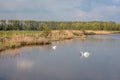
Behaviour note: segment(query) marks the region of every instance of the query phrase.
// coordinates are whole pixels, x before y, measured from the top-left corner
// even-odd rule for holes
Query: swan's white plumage
[[[56,48],[56,46],[52,46],[52,49],[55,50]]]
[[[88,52],[80,52],[81,56],[81,57],[85,57],[85,58],[89,57],[90,53]]]

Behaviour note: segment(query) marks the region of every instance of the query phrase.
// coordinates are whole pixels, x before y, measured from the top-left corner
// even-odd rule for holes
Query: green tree
[[[43,27],[43,34],[46,38],[51,32],[51,28],[49,26],[45,25]]]
[[[6,20],[0,20],[1,26],[4,31],[5,31],[7,27]]]

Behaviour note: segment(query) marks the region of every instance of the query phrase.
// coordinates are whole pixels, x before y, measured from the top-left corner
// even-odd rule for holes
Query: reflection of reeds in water
[[[63,40],[55,42],[53,43],[63,44],[68,43],[66,44],[71,44],[73,39],[68,39],[70,40]]]
[[[2,58],[14,57],[18,56],[23,53],[21,52],[23,51],[27,54],[28,54],[35,48],[39,50],[45,50],[43,49],[47,50],[45,49],[50,50],[51,49],[51,45],[39,45],[33,46],[35,45],[29,45],[31,46],[27,46],[20,48],[11,49],[4,51],[0,52],[0,58],[4,59]]]
[[[113,38],[100,35],[96,35],[98,36],[89,36],[88,39],[99,41],[110,41],[115,39]]]
[[[17,48],[13,50],[4,51],[0,53],[0,58],[1,58],[14,57],[18,56],[20,53],[20,49]]]

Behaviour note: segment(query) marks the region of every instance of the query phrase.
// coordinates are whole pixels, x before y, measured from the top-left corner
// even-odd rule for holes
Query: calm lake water
[[[85,40],[67,40],[59,42],[56,42],[51,45],[41,46],[35,46],[23,47],[18,49],[8,50],[0,53],[0,80],[120,80],[120,35],[118,34],[114,34],[112,35],[99,35],[89,36],[89,38]],[[91,54],[87,57],[83,57],[80,55],[80,51],[87,52],[88,52]],[[55,45],[57,46],[55,50],[54,50],[50,47],[53,46]]]

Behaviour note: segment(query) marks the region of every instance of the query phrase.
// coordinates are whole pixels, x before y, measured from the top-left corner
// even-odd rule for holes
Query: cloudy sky
[[[21,19],[26,20],[30,19],[37,20],[53,20],[64,21],[91,21],[95,20],[100,21],[113,21],[120,22],[120,0],[0,0],[0,19]]]

